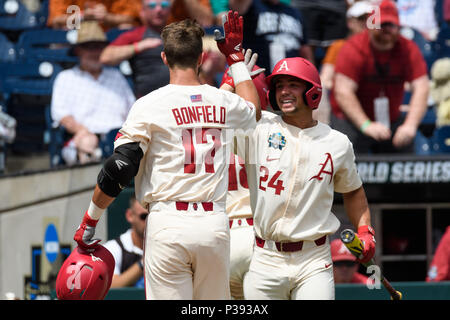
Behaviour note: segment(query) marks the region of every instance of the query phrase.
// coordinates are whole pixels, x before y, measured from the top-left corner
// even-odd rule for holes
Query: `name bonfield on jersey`
[[[225,124],[226,120],[226,109],[223,107],[217,107],[213,105],[201,105],[199,106],[190,106],[178,108],[173,108],[172,111],[177,125],[189,124],[202,123],[208,123]]]
[[[357,162],[357,168],[360,176],[364,183],[372,183],[376,184],[387,183],[446,183],[450,182],[450,161],[431,160],[433,161],[395,161],[391,162],[385,161],[375,161]]]

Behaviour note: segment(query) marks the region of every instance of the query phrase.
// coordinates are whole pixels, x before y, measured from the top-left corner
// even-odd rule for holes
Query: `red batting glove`
[[[360,239],[363,244],[363,250],[360,256],[361,257],[357,259],[358,262],[365,263],[369,262],[373,257],[375,253],[375,242],[376,244],[375,236],[375,232],[373,228],[367,225],[358,228],[357,234],[359,239]]]
[[[234,63],[244,61],[244,55],[242,51],[243,31],[243,17],[239,16],[238,12],[234,12],[230,10],[227,15],[222,16],[223,21],[224,37],[221,33],[217,28],[214,32],[216,42],[219,49],[225,56],[227,60],[228,65],[230,66]]]
[[[96,248],[101,240],[99,239],[92,239],[95,233],[95,228],[98,222],[98,221],[91,218],[86,211],[83,218],[82,222],[76,231],[74,236],[74,240],[78,243],[78,246],[85,250],[90,251]]]

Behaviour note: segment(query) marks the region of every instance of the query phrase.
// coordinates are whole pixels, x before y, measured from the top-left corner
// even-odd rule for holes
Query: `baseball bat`
[[[359,259],[360,259],[364,247],[361,241],[355,233],[350,229],[346,229],[341,232],[340,236],[341,240],[353,255]],[[392,300],[402,300],[402,293],[394,289],[387,279],[381,274],[380,276],[380,280],[384,287],[386,288],[390,295]],[[376,265],[372,259],[366,263],[361,263],[366,267],[373,265]]]

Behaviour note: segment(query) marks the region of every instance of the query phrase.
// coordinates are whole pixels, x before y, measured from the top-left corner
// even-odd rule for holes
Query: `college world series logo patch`
[[[269,147],[274,147],[272,148],[282,150],[283,146],[284,148],[286,144],[286,140],[284,136],[280,133],[274,133],[270,135],[268,140],[269,144]]]

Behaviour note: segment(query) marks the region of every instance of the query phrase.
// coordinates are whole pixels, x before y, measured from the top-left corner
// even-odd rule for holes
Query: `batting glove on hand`
[[[234,12],[230,10],[227,15],[222,16],[222,21],[224,33],[223,37],[219,29],[214,29],[214,34],[217,45],[220,51],[225,55],[228,65],[230,66],[235,63],[239,62],[244,61],[244,56],[242,48],[243,34],[243,17],[239,16],[238,12]]]
[[[366,263],[370,261],[373,257],[375,253],[375,242],[376,244],[375,236],[375,232],[373,228],[369,226],[365,225],[367,226],[362,226],[358,228],[358,232],[357,233],[358,237],[361,241],[363,244],[363,250],[360,256],[357,260],[361,263]]]
[[[82,222],[76,231],[75,236],[74,234],[74,239],[77,243],[79,247],[88,251],[94,250],[98,245],[98,243],[102,240],[98,239],[93,239],[95,232],[95,228],[98,222],[98,221],[91,218],[86,211],[83,218]]]
[[[244,63],[246,66],[252,79],[256,77],[261,73],[265,72],[266,68],[260,68],[260,67],[256,65],[257,57],[258,59],[258,54],[256,53],[252,53],[252,49],[247,49],[246,51],[245,49],[244,59]],[[234,82],[231,74],[231,70],[228,68],[226,75],[224,75],[224,78],[222,82],[225,83],[229,84],[230,86],[234,88]]]

